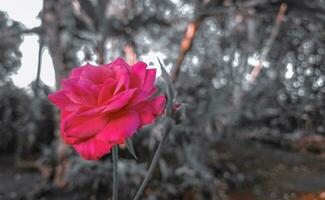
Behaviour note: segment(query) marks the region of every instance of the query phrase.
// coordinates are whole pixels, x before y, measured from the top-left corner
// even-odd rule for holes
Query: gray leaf
[[[128,150],[135,159],[137,160],[137,158],[133,145],[132,141],[129,137],[127,140],[126,138],[126,146]]]

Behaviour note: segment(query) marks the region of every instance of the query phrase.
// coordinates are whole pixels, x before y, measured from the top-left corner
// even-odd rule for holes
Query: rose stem
[[[112,200],[117,200],[118,198],[118,181],[119,183],[118,176],[118,145],[114,145],[116,146],[113,146],[112,151],[113,169],[113,187]]]
[[[170,127],[167,127],[164,131],[162,138],[155,153],[150,165],[147,173],[144,179],[141,184],[140,188],[138,190],[133,200],[138,200],[141,196],[152,175],[153,172],[157,165],[160,158],[163,147],[166,142],[167,139],[170,131]],[[169,126],[171,125],[167,123],[169,122],[169,120],[168,119],[166,125]],[[166,127],[165,125],[164,127]]]

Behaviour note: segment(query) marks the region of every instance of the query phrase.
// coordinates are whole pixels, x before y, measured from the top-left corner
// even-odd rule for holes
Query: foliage
[[[7,77],[10,73],[15,72],[20,65],[21,52],[20,52],[18,48],[22,41],[21,33],[22,29],[22,27],[19,23],[8,18],[6,14],[0,11],[0,42],[1,40],[0,47],[1,51],[0,52],[0,84],[3,84],[3,82]]]
[[[47,100],[43,97],[38,99],[34,99],[23,90],[17,88],[10,83],[5,83],[7,84],[0,87],[0,104],[1,138],[0,146],[1,152],[9,151],[10,152],[14,151],[18,153],[18,155],[26,158],[36,152],[40,153],[43,147],[51,142],[53,138],[54,123],[52,113],[52,108]]]
[[[12,84],[8,83],[0,88],[1,104],[0,102],[1,109],[0,107],[1,113],[1,142],[0,147],[2,151],[9,150],[7,151],[13,150],[16,145],[17,135],[26,133],[29,119],[29,115],[26,114],[25,109],[29,107],[29,99],[25,92],[14,87]]]

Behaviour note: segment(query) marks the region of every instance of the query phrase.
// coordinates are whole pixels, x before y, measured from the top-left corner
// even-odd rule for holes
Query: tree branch
[[[255,65],[254,69],[250,72],[251,81],[254,82],[259,74],[262,68],[262,64],[265,60],[266,59],[275,40],[279,32],[281,23],[282,23],[284,16],[285,13],[287,9],[287,5],[284,3],[281,4],[281,5],[278,13],[270,36],[267,42],[262,51],[261,56],[258,63]]]
[[[202,22],[206,16],[205,15],[201,15],[201,16],[194,20],[195,21],[190,22],[186,29],[185,33],[180,46],[179,53],[176,64],[173,69],[172,72],[171,78],[173,82],[175,82],[180,72],[181,66],[184,60],[186,55],[190,50],[195,37],[198,30]]]

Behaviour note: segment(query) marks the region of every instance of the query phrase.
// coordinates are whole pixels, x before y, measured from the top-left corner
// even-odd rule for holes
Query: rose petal
[[[146,74],[144,82],[143,87],[144,90],[149,91],[153,88],[151,87],[154,87],[155,77],[156,79],[156,69],[148,69],[147,71],[146,69]]]
[[[137,62],[136,64],[132,66],[131,71],[131,79],[130,83],[131,87],[136,88],[142,88],[143,84],[145,80],[147,64],[143,62]]]
[[[74,111],[77,110],[80,106],[80,105],[73,102],[65,95],[63,91],[58,91],[56,92],[48,95],[49,100],[61,109],[64,110],[70,111]]]
[[[128,68],[127,69],[131,67],[125,62],[123,58],[120,57],[116,59],[111,63],[105,65],[105,66],[110,68],[113,67],[120,66],[124,68]]]
[[[113,78],[113,74],[112,70],[109,69],[104,67],[93,66],[89,64],[85,66],[84,67],[84,68],[80,74],[80,79],[91,81],[94,84],[103,84],[107,78]]]
[[[77,110],[76,114],[79,116],[86,116],[95,115],[97,114],[98,116],[98,113],[102,113],[102,112],[104,109],[104,107],[100,106],[98,107],[81,107]]]
[[[121,109],[128,104],[134,94],[137,90],[138,89],[130,89],[128,90],[123,92],[115,96],[111,99],[108,100],[110,101],[103,103],[105,104],[103,112],[110,112],[115,111]]]
[[[130,87],[129,86],[130,79],[128,70],[122,67],[116,66],[120,68],[114,71],[115,73],[115,79],[117,82],[116,87],[114,93],[114,95],[121,91],[126,90]]]
[[[108,121],[108,117],[104,115],[101,113],[94,113],[84,114],[76,112],[74,112],[69,115],[63,119],[62,120],[62,130],[65,134],[65,137],[71,138],[76,138],[76,141],[82,141],[88,139],[93,136],[97,134],[99,132],[107,125]]]
[[[79,66],[81,67],[74,68],[70,73],[69,78],[75,79],[79,79],[80,77],[80,75],[83,70],[85,66]]]
[[[113,95],[116,85],[116,80],[110,78],[108,79],[107,79],[102,87],[102,88],[99,94],[98,100],[98,104],[100,105],[104,103],[106,101],[110,99]]]
[[[94,85],[91,85],[91,90],[97,94],[99,94],[104,84],[98,84]]]
[[[63,139],[65,143],[69,144],[73,144],[77,142],[77,139],[71,137],[67,137],[65,132],[64,131],[63,127],[63,123],[67,117],[72,113],[70,112],[68,112],[63,110],[62,112],[61,110],[61,116],[60,131],[61,136]]]
[[[138,113],[134,111],[128,111],[120,113],[119,113],[110,117],[110,120],[106,127],[98,134],[97,133],[96,138],[101,140],[108,141],[111,143],[124,143],[125,139],[133,135],[136,131],[141,125],[141,121],[140,117]]]
[[[91,138],[90,140],[85,141],[81,143],[75,144],[73,146],[77,152],[81,155],[83,159],[88,160],[97,160],[101,158],[104,155],[110,152],[112,146],[110,143],[99,140],[95,138]]]
[[[143,125],[149,124],[153,122],[157,116],[158,116],[163,112],[166,100],[165,96],[159,96],[155,98],[154,99],[143,102],[139,104],[134,108],[139,114],[141,118],[142,124]]]
[[[95,91],[91,89],[92,84],[85,80],[68,79],[64,79],[62,82],[64,94],[69,98],[72,102],[85,105],[92,106],[97,105],[97,99]]]
[[[153,95],[154,95],[155,92],[156,94],[157,89],[156,87],[152,87],[151,91],[145,91],[140,89],[136,90],[135,94],[132,97],[129,102],[127,107],[130,108],[148,99]]]

